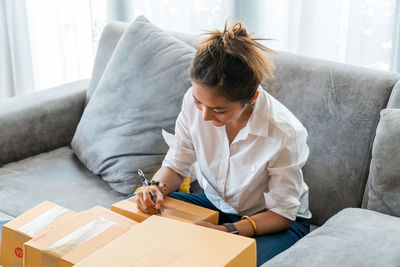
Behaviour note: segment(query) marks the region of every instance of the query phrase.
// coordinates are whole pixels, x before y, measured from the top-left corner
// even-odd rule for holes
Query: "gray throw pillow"
[[[395,217],[364,209],[356,208],[346,208],[330,218],[325,224],[308,234],[288,249],[265,263],[260,267],[273,267],[277,266],[282,267],[356,267],[360,266],[367,267],[385,266],[386,267],[398,267],[400,262],[400,218]]]
[[[158,28],[147,20],[144,16],[139,16],[124,32],[110,60],[105,69],[98,86],[84,111],[71,144],[73,150],[79,159],[94,173],[101,176],[114,190],[123,194],[129,194],[142,183],[137,174],[137,169],[141,168],[147,176],[151,177],[159,168],[168,148],[161,134],[161,128],[173,133],[176,119],[179,113],[184,94],[191,85],[189,70],[190,62],[194,56],[195,49]]]
[[[372,151],[372,158],[370,167],[370,171],[367,184],[368,188],[368,196],[367,209],[369,209],[400,217],[400,109],[384,109],[381,113],[380,120],[377,129]]]

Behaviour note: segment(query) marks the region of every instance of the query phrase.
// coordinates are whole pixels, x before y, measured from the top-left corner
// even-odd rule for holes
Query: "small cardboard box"
[[[8,267],[23,266],[23,244],[55,225],[58,221],[70,218],[76,214],[76,212],[71,211],[56,204],[48,201],[44,201],[38,205],[22,214],[9,222],[2,227],[1,244],[1,257],[0,261],[4,267]]]
[[[121,267],[144,266],[202,266],[227,266],[229,267],[256,266],[256,244],[255,239],[232,234],[225,232],[158,216],[152,216],[136,227],[124,234],[120,237],[74,266],[79,267],[103,267],[116,266]]]
[[[165,207],[161,207],[162,214],[156,216],[159,216],[173,219],[187,222],[206,221],[216,224],[218,224],[218,220],[219,212],[199,206],[179,200],[170,197],[166,197],[164,201]],[[136,196],[130,198],[116,203],[112,205],[110,209],[118,213],[136,221],[141,222],[146,219],[150,217],[151,215],[144,213],[137,209]]]
[[[24,267],[49,267],[53,266],[62,267],[71,266],[90,255],[97,250],[110,242],[132,228],[139,224],[122,216],[104,208],[98,206],[89,210],[79,213],[69,220],[65,222],[56,225],[51,229],[45,232],[24,244]]]

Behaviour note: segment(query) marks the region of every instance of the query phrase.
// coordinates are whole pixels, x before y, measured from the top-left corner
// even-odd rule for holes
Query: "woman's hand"
[[[228,232],[228,231],[227,227],[226,227],[222,225],[216,225],[212,223],[204,221],[197,221],[199,222],[195,222],[194,224],[210,228],[223,231]]]
[[[161,192],[159,187],[155,185],[153,185],[149,187],[142,187],[142,188],[136,195],[137,204],[137,208],[141,211],[145,213],[152,214],[159,214],[158,209],[162,206],[164,199],[162,192]],[[147,189],[150,189],[156,198],[156,202],[154,203],[151,198],[150,194]]]

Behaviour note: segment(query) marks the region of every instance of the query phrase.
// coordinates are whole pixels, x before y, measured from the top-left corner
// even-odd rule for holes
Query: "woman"
[[[240,23],[236,23],[232,28],[208,33],[209,37],[201,44],[190,67],[192,86],[186,93],[183,100],[182,109],[176,121],[175,136],[163,131],[164,137],[170,148],[161,167],[152,178],[160,184],[151,186],[151,190],[157,198],[155,204],[151,199],[149,192],[143,189],[137,193],[138,210],[148,213],[156,213],[161,206],[166,195],[219,211],[220,215],[219,225],[203,222],[197,223],[203,226],[255,238],[257,245],[257,261],[260,265],[292,245],[309,232],[311,214],[308,208],[308,186],[304,183],[301,168],[308,158],[307,131],[291,112],[261,88],[260,83],[265,78],[273,79],[273,66],[264,56],[262,51],[273,52],[257,42],[246,31]],[[205,194],[188,194],[175,192],[184,178],[190,174],[191,166],[196,160],[200,164],[196,174],[199,183]]]

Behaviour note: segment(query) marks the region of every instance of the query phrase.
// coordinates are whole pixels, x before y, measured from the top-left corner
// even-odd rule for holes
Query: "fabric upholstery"
[[[387,107],[390,108],[400,108],[400,81],[398,81],[395,85],[390,96],[389,101]]]
[[[23,159],[43,152],[47,152],[60,147],[68,145],[71,141],[83,111],[84,105],[85,94],[89,84],[89,80],[82,80],[39,92],[34,94],[5,99],[0,101],[0,167],[4,164]]]
[[[384,109],[381,113],[380,121],[377,128],[376,135],[373,146],[371,165],[367,185],[368,194],[367,199],[367,209],[378,211],[383,213],[400,217],[400,109]]]
[[[115,190],[124,194],[132,193],[142,182],[136,172],[140,167],[149,178],[158,170],[168,148],[161,134],[161,129],[165,129],[170,132],[174,130],[174,124],[180,110],[183,96],[191,84],[189,74],[189,66],[195,52],[193,48],[150,23],[144,16],[140,16],[128,27],[122,36],[106,68],[93,96],[86,107],[72,142],[72,148],[81,161],[94,173],[101,176]]]
[[[102,32],[97,49],[96,54],[95,60],[93,68],[92,76],[88,90],[87,89],[86,105],[90,99],[95,91],[101,78],[106,66],[110,59],[118,42],[120,39],[128,24],[129,23],[125,23],[116,21],[106,25]]]
[[[373,137],[379,118],[379,111],[385,107],[394,84],[400,79],[400,75],[365,69],[354,66],[298,56],[281,52],[271,57],[276,66],[275,75],[276,79],[268,83],[263,83],[263,88],[289,108],[304,125],[309,133],[308,144],[310,148],[309,158],[303,169],[305,180],[310,188],[310,209],[313,215],[311,222],[317,225],[321,225],[331,216],[346,207],[360,207],[368,173]]]
[[[69,147],[63,147],[52,151],[37,155],[33,157],[11,163],[3,166],[0,170],[0,212],[16,217],[43,201],[48,200],[75,211],[81,211],[92,207],[96,205],[101,205],[108,208],[112,204],[123,199],[123,195],[113,191],[108,184],[92,173],[83,166],[73,153]]]
[[[326,267],[347,266],[379,266],[392,267],[399,266],[400,260],[400,218],[395,217],[368,210],[356,208],[348,208],[343,210],[331,218],[321,227],[315,230],[300,240],[292,247],[263,264],[262,267],[275,266],[318,267],[322,266]]]

